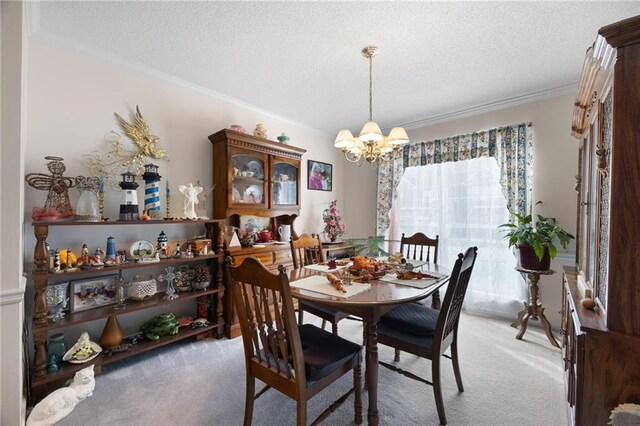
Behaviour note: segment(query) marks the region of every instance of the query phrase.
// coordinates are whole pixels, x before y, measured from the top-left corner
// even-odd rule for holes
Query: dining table
[[[326,305],[351,315],[362,319],[364,330],[366,354],[365,358],[366,376],[366,383],[369,400],[368,413],[368,425],[378,425],[379,421],[378,402],[378,355],[377,324],[382,315],[401,304],[414,302],[430,296],[448,282],[451,271],[443,266],[428,263],[419,268],[426,273],[431,272],[438,275],[437,279],[425,280],[426,288],[419,288],[404,284],[387,282],[383,279],[373,279],[369,281],[370,286],[366,290],[348,297],[341,297],[296,287],[296,281],[317,275],[324,275],[323,271],[306,267],[290,270],[288,274],[293,297],[303,301]],[[354,282],[353,286],[362,285]]]

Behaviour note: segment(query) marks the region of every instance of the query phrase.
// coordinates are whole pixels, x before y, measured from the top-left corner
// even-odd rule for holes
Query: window
[[[497,227],[510,219],[506,201],[499,182],[500,170],[495,159],[490,157],[406,168],[397,190],[398,196],[391,209],[388,239],[399,240],[403,232],[408,236],[420,231],[431,237],[440,236],[438,262],[451,269],[458,253],[464,252],[470,246],[478,246],[478,256],[465,301],[465,308],[469,311],[493,316],[514,317],[522,308],[522,300],[526,300],[527,286],[514,269],[517,262],[501,232]]]

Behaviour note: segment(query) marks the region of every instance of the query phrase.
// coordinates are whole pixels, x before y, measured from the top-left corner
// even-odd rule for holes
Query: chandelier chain
[[[369,55],[368,60],[369,58],[369,121],[373,121],[372,116],[372,61],[373,55]]]

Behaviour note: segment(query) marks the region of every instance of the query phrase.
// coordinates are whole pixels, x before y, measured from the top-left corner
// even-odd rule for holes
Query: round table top
[[[292,296],[301,300],[333,305],[348,306],[375,306],[392,305],[411,302],[427,297],[449,280],[451,271],[443,266],[432,264],[427,264],[421,267],[424,273],[432,272],[441,274],[446,276],[428,287],[423,289],[376,280],[370,280],[371,287],[370,289],[354,295],[348,298],[341,298],[333,296],[302,289],[296,288],[294,282],[299,279],[305,278],[314,275],[320,275],[322,273],[304,268],[290,270],[289,275]]]
[[[514,268],[516,271],[529,274],[550,275],[554,274],[557,272],[553,270],[552,269],[544,270],[534,270],[523,268],[519,266],[518,266]]]

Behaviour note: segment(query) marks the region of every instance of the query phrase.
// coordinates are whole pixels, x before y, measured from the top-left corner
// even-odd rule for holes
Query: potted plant
[[[557,224],[555,219],[536,215],[535,220],[532,214],[524,216],[516,214],[516,219],[515,223],[508,223],[498,226],[507,230],[505,236],[509,241],[509,247],[515,246],[519,252],[519,263],[522,268],[533,270],[548,270],[550,267],[550,260],[555,257],[557,253],[557,249],[554,244],[557,240],[565,250],[570,241],[574,236],[565,231],[562,227]]]

